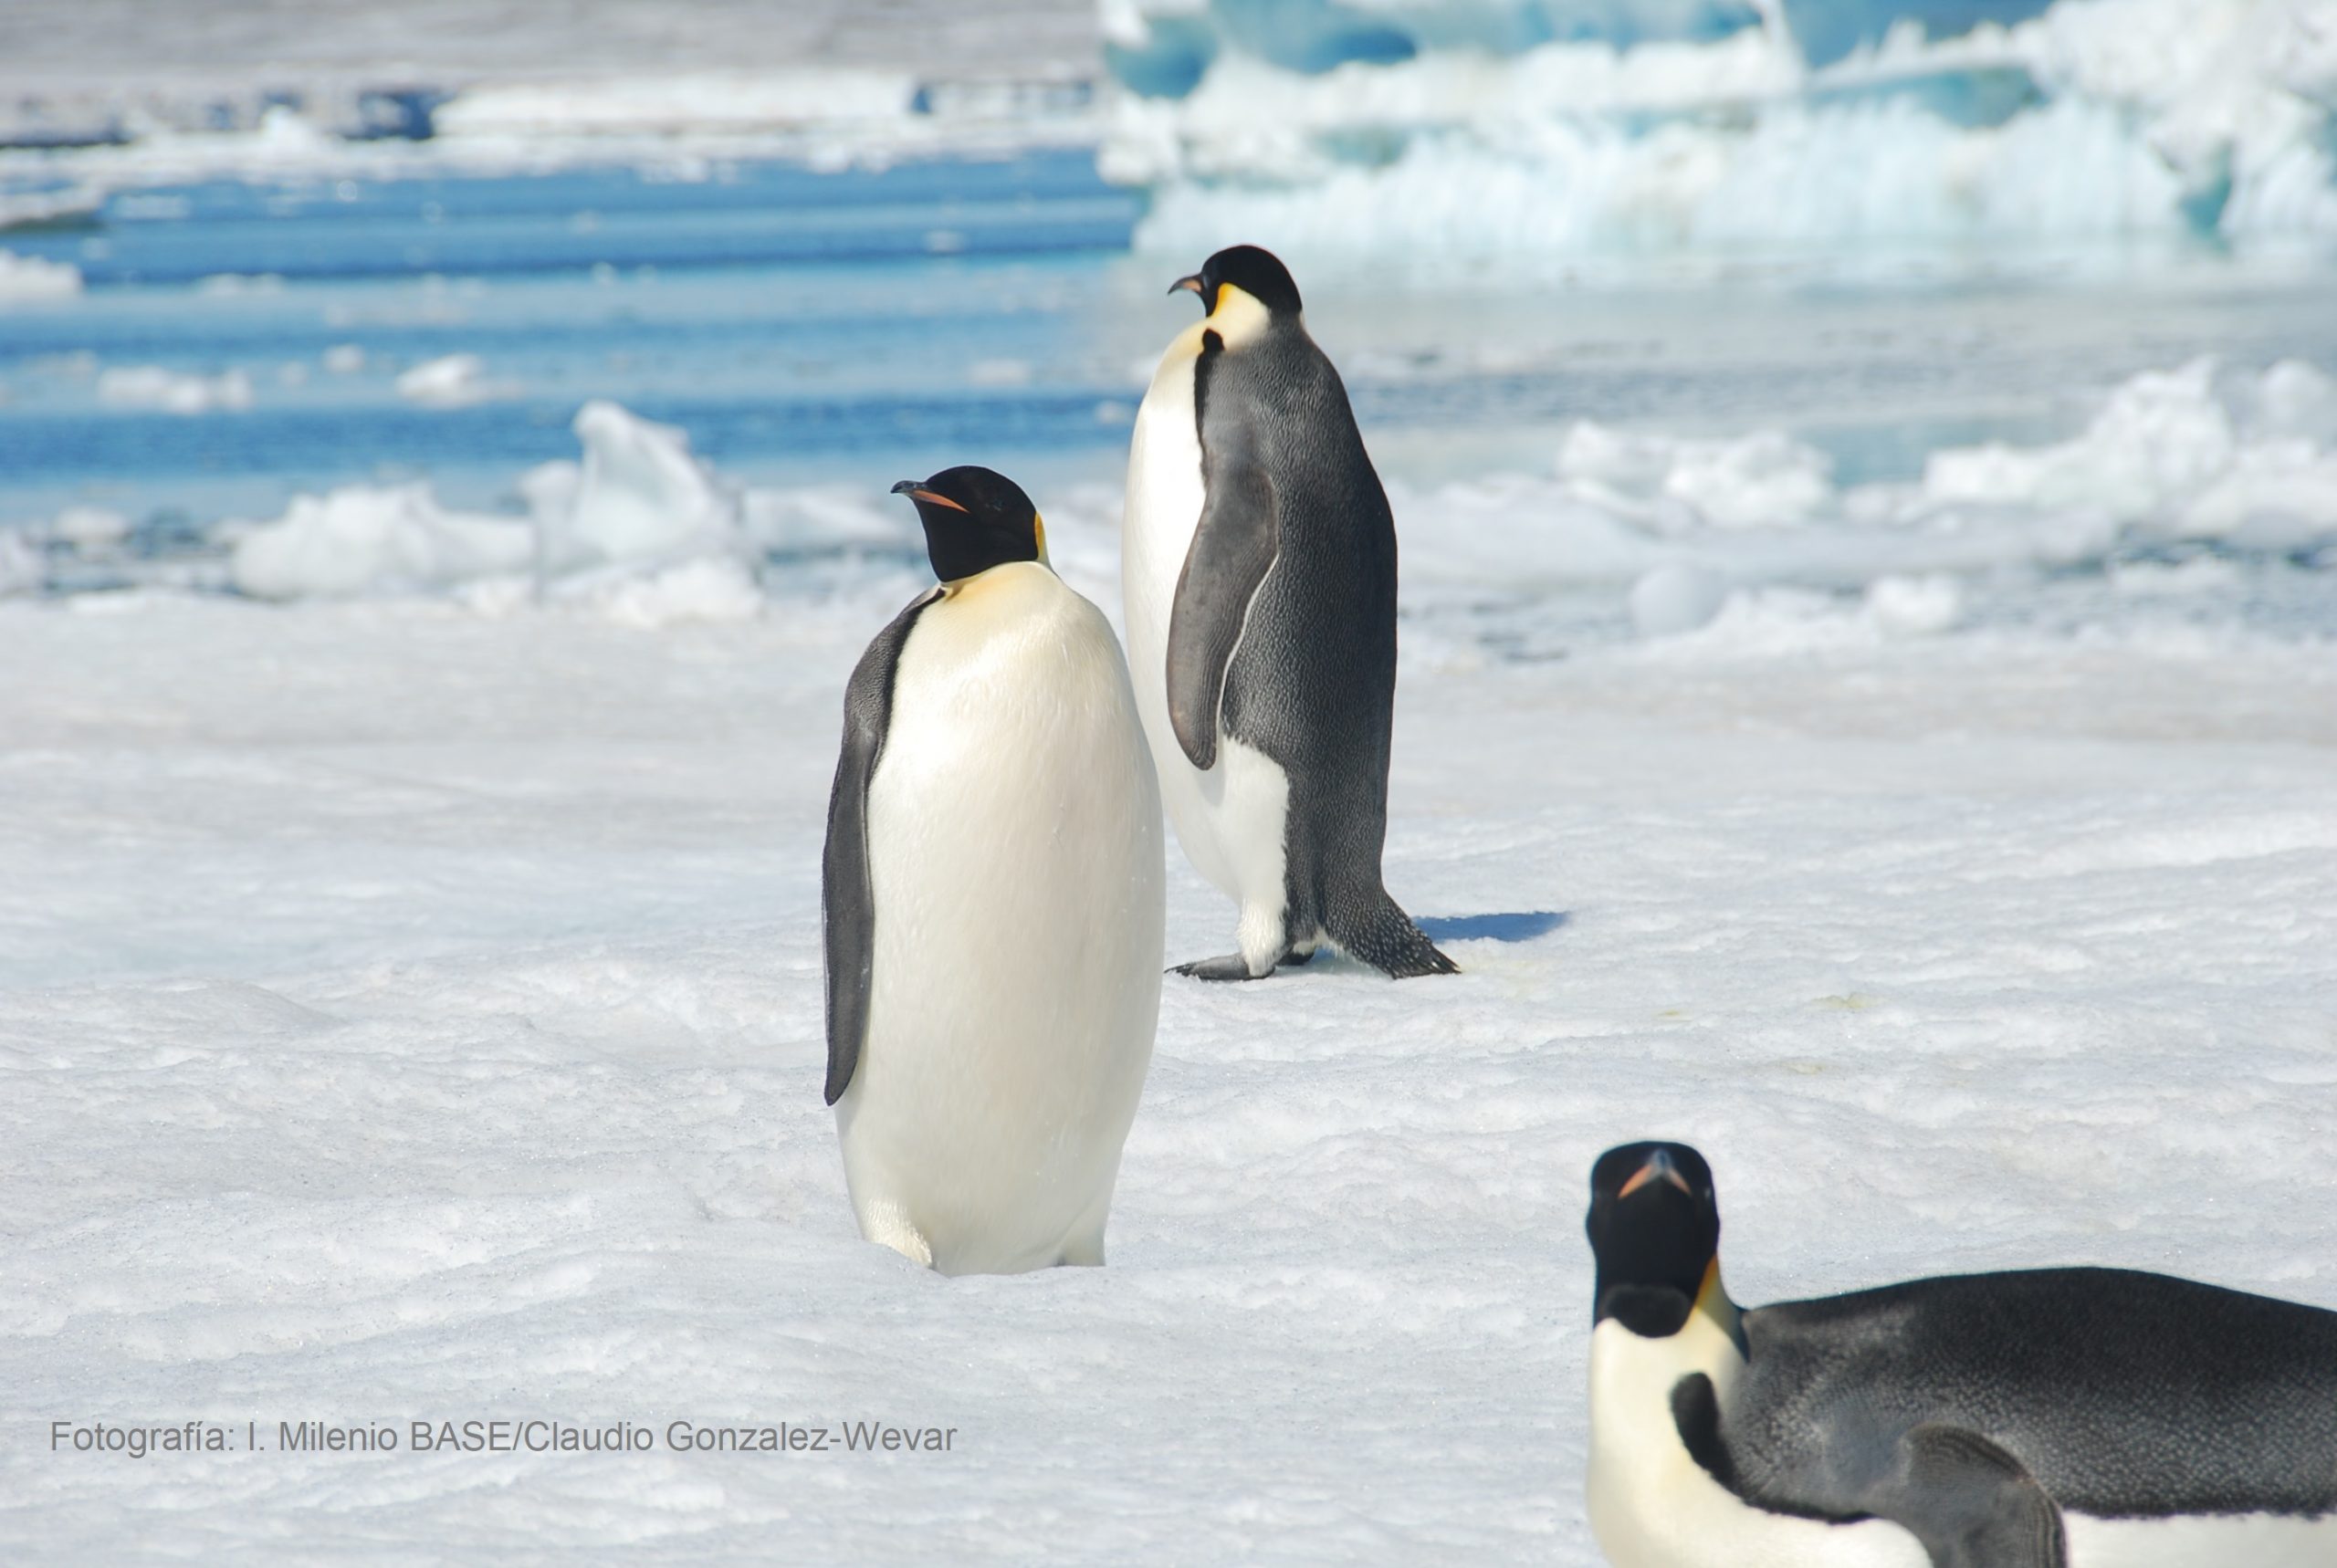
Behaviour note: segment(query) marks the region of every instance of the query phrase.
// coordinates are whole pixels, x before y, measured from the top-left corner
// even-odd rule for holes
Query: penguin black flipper
[[[2059,1509],[2018,1459],[2001,1446],[1968,1429],[1940,1423],[1924,1423],[1911,1428],[1900,1439],[1891,1474],[1870,1492],[1867,1511],[1909,1530],[1924,1546],[1934,1568],[2066,1568],[2068,1547]]]
[[[1204,421],[1203,433],[1208,497],[1187,554],[1173,601],[1166,657],[1169,719],[1180,747],[1194,768],[1207,771],[1216,762],[1220,710],[1228,672],[1252,601],[1279,552],[1280,527],[1273,485],[1242,425],[1221,420],[1213,429]]]
[[[900,658],[917,617],[942,594],[938,587],[913,600],[873,641],[854,668],[846,688],[842,747],[831,794],[823,865],[823,900],[828,1061],[824,1090],[825,1103],[833,1106],[851,1084],[865,1035],[873,978],[875,904],[867,841],[867,799],[890,723],[895,679]]]

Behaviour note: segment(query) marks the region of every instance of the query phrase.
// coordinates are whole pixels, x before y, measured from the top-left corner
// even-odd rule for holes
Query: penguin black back
[[[1396,660],[1397,542],[1393,517],[1337,371],[1304,328],[1298,291],[1280,260],[1254,246],[1219,251],[1191,282],[1208,305],[1231,287],[1266,308],[1263,329],[1231,345],[1215,330],[1205,335],[1195,371],[1195,419],[1210,496],[1232,490],[1242,512],[1272,519],[1253,531],[1252,547],[1272,561],[1250,596],[1213,713],[1226,734],[1263,751],[1289,774],[1294,802],[1285,832],[1286,927],[1294,943],[1319,927],[1356,957],[1399,977],[1455,970],[1385,892],[1382,876]]]
[[[1924,1279],[1865,1291],[1748,1310],[1742,1323],[1751,1354],[1745,1379],[1730,1401],[1722,1434],[1738,1488],[1750,1496],[1825,1502],[1810,1455],[1873,1452],[1872,1436],[1930,1422],[1979,1432],[2017,1458],[2059,1507],[2102,1518],[2255,1512],[2316,1515],[2337,1510],[2337,1313],[2164,1275],[2097,1268],[2067,1268]]]

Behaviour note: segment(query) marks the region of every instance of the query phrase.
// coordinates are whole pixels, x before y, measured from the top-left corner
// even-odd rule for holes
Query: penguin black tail
[[[1330,928],[1328,934],[1347,954],[1396,979],[1461,972],[1458,966],[1432,944],[1411,919],[1382,889],[1367,900],[1362,920]]]

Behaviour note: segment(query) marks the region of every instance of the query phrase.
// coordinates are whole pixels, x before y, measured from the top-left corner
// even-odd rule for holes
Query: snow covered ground
[[[1597,1562],[1579,1504],[1590,1265],[1578,1227],[1588,1161],[1611,1142],[1654,1134],[1697,1142],[1720,1172],[1732,1289],[1752,1301],[1942,1270],[2083,1261],[2174,1270],[2337,1307],[2337,1190],[2323,1159],[2337,1107],[2337,653],[2319,632],[2251,624],[2258,588],[2321,575],[2205,559],[2033,588],[2078,595],[2072,616],[1908,635],[1858,601],[1741,597],[1700,632],[1509,659],[1436,596],[1407,625],[1389,877],[1467,973],[1396,987],[1339,963],[1239,988],[1172,982],[1102,1270],[944,1281],[856,1239],[823,1105],[816,860],[844,673],[914,577],[877,561],[818,596],[773,592],[749,618],[640,627],[595,608],[415,598],[278,605],[154,592],[0,602],[0,1556],[96,1564],[131,1555],[389,1563],[490,1550],[508,1561],[787,1561]],[[665,1446],[670,1422],[955,1427],[948,1453],[696,1454]],[[409,1423],[531,1418],[648,1429],[645,1453],[411,1453]],[[230,1452],[142,1458],[51,1449],[48,1425],[176,1423],[228,1427]],[[1220,949],[1231,911],[1172,860],[1170,956]],[[1074,507],[1053,527],[1073,580],[1110,602],[1110,516]],[[392,1426],[394,1453],[273,1452],[278,1421]]]

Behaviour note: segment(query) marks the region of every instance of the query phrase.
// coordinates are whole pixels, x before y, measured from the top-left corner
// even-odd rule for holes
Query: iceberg
[[[2111,240],[2247,242],[2280,236],[2337,238],[2337,0],[1762,0],[1758,7],[1688,2],[1331,5],[1325,0],[1105,0],[1106,56],[1118,85],[1099,162],[1107,176],[1151,193],[1137,243],[1147,249],[1201,255],[1236,236],[1315,258],[1412,256],[1512,267],[1665,254]]]

